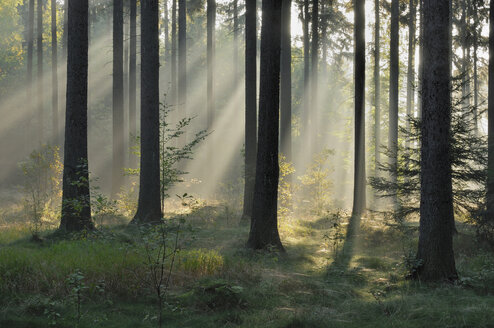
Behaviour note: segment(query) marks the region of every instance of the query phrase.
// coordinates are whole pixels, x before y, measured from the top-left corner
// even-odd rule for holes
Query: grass
[[[164,308],[164,327],[409,327],[494,327],[494,254],[479,249],[468,226],[463,226],[455,240],[457,265],[462,280],[456,285],[426,284],[404,280],[403,256],[405,249],[416,242],[416,235],[405,238],[376,219],[365,219],[352,258],[345,262],[334,261],[335,249],[325,243],[324,236],[331,233],[331,224],[318,217],[280,219],[280,232],[287,250],[286,254],[250,251],[243,248],[249,231],[237,225],[220,207],[204,206],[184,215],[194,230],[183,235]],[[108,226],[95,233],[73,235],[65,239],[47,230],[43,235],[43,242],[31,241],[28,225],[10,220],[3,222],[0,232],[0,327],[157,327],[156,301],[150,288],[150,272],[139,231],[122,225]],[[77,270],[82,271],[81,319],[77,320],[76,303],[66,278]]]

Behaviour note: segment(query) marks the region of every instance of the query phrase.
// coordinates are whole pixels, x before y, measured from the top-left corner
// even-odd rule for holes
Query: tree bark
[[[130,14],[129,23],[130,27],[129,48],[129,89],[128,93],[129,109],[129,134],[131,139],[134,139],[137,135],[137,109],[136,111],[137,103],[137,64],[137,26],[136,22],[137,10],[137,0],[130,0]],[[133,152],[129,152],[129,164],[131,168],[136,168],[137,164],[137,156]]]
[[[389,156],[389,163],[392,168],[390,176],[392,182],[395,186],[397,183],[398,147],[398,118],[399,86],[399,17],[400,13],[399,8],[399,0],[392,0],[391,5],[391,23],[390,28],[391,32],[390,37],[390,71],[389,94],[389,137],[388,142]],[[392,199],[393,206],[396,208],[398,204],[397,194]]]
[[[354,59],[355,111],[355,140],[354,181],[353,206],[352,213],[352,217],[356,218],[361,216],[365,212],[366,204],[366,185],[365,162],[365,0],[354,0],[354,38],[355,42]]]
[[[256,170],[256,176],[251,227],[247,247],[254,249],[265,249],[271,247],[284,251],[278,232],[277,211],[277,203],[279,172],[278,152],[279,132],[279,96],[281,37],[281,0],[263,0],[262,7],[261,52],[260,83],[258,147]]]
[[[380,0],[375,0],[374,5],[375,22],[374,31],[374,94],[375,120],[374,124],[375,152],[374,174],[376,178],[380,176],[379,167],[381,160],[381,113],[381,100],[380,96],[381,92],[380,69]]]
[[[43,79],[43,0],[38,0],[37,3],[37,90],[38,112],[38,141],[41,145],[44,141],[44,122],[43,118],[44,114],[44,102]]]
[[[61,217],[60,230],[68,232],[93,229],[94,225],[91,218],[87,146],[87,102],[88,80],[88,0],[80,0],[68,2],[67,49],[67,82],[66,107],[65,144],[63,178],[62,213]]]
[[[57,10],[57,4],[56,0],[51,0],[51,25],[52,47],[52,127],[53,131],[52,132],[53,138],[55,145],[60,143],[59,129],[58,114],[58,54],[57,31],[57,22],[56,18]]]
[[[141,140],[140,181],[138,207],[137,212],[131,223],[149,223],[158,222],[161,218],[160,187],[159,123],[160,125],[159,112],[159,27],[159,4],[158,0],[141,0]]]
[[[242,224],[247,224],[252,216],[253,201],[255,177],[256,164],[257,142],[257,82],[257,10],[255,1],[246,1],[245,24],[245,175],[244,192],[243,213],[241,221]]]
[[[421,152],[421,191],[419,241],[417,258],[421,263],[417,271],[417,278],[426,281],[451,281],[457,279],[453,249],[453,241],[454,221],[452,192],[450,143],[451,101],[450,89],[451,85],[449,40],[451,36],[449,29],[449,2],[439,0],[423,0],[424,26],[423,42],[424,50],[424,63],[422,94],[422,108],[423,112],[421,138],[422,143]]]
[[[112,121],[112,170],[112,197],[116,197],[122,185],[122,169],[124,165],[124,152],[123,145],[124,141],[123,118],[123,0],[113,0],[113,71],[112,114],[113,112]]]
[[[239,77],[238,70],[238,46],[239,25],[238,14],[238,0],[233,0],[234,9],[233,10],[234,15],[233,18],[233,53],[234,75],[233,82],[235,86],[237,85],[237,81]]]
[[[28,17],[28,22],[27,45],[27,103],[29,107],[29,112],[34,109],[33,104],[33,95],[32,97],[33,91],[33,64],[34,42],[34,12],[35,0],[29,0]]]
[[[302,127],[302,132],[306,142],[310,142],[310,101],[309,97],[310,83],[310,46],[309,23],[309,0],[304,0],[303,7],[303,33],[304,73],[303,111],[301,115]]]
[[[488,78],[488,132],[488,153],[487,182],[486,203],[487,209],[486,209],[489,221],[494,222],[494,146],[494,0],[490,0],[489,19],[489,55]]]
[[[280,139],[281,151],[285,157],[287,162],[292,162],[292,146],[291,123],[292,118],[291,69],[292,62],[291,57],[291,6],[292,0],[282,0],[282,17],[281,52],[281,71],[280,76],[281,80],[280,89],[280,116]]]
[[[186,0],[179,0],[178,5],[179,3],[178,14],[179,14],[178,21],[178,90],[178,96],[179,114],[183,117],[187,117],[187,106],[186,102],[187,90],[187,59],[186,26]],[[187,132],[184,128],[184,133],[181,139],[182,144],[185,145],[187,142]]]
[[[171,73],[170,71],[171,77],[171,103],[176,109],[177,103],[177,16],[177,0],[172,0],[172,15],[171,38]]]
[[[416,14],[415,7],[415,0],[409,0],[409,16],[408,27],[409,31],[408,46],[408,54],[407,77],[407,94],[406,113],[407,117],[406,122],[406,130],[410,132],[410,120],[407,118],[413,115],[414,98],[415,94],[414,87],[415,72],[414,68],[415,40],[415,18]],[[405,144],[405,151],[409,153],[410,140],[406,137]]]
[[[311,127],[311,147],[313,151],[311,153],[317,152],[319,143],[318,134],[319,109],[318,106],[318,90],[319,48],[319,0],[313,0],[312,15],[312,25],[311,64],[311,82],[310,86],[311,90],[311,104],[310,117],[309,119]]]
[[[214,93],[214,89],[215,49],[215,34],[216,12],[216,0],[207,0],[207,130],[211,132],[214,119],[214,108],[215,104]],[[211,153],[213,148],[212,145],[209,145],[209,153]]]

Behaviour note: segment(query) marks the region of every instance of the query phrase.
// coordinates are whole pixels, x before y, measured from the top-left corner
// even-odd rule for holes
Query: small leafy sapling
[[[79,325],[82,314],[81,309],[82,301],[84,293],[87,288],[84,282],[85,277],[81,270],[77,269],[73,273],[69,275],[66,281],[70,290],[70,297],[73,303],[76,307],[76,313],[77,325]]]

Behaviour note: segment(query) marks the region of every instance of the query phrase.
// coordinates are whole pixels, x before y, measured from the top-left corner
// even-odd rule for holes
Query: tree
[[[277,211],[277,204],[279,173],[278,145],[279,139],[279,94],[281,39],[281,1],[275,0],[263,0],[262,7],[261,52],[259,112],[258,149],[256,167],[256,178],[255,183],[251,227],[247,247],[254,249],[263,249],[271,247],[284,251],[278,232]]]
[[[257,52],[256,1],[246,1],[245,24],[245,177],[244,192],[243,213],[241,221],[244,224],[248,223],[252,216],[253,199],[254,191],[256,162],[257,144],[257,107],[256,103],[257,99],[256,83],[257,75]]]
[[[68,232],[94,228],[91,217],[88,164],[87,159],[87,102],[88,80],[88,0],[68,1],[67,47],[67,81],[66,104],[65,144],[64,158],[62,208],[60,230]]]
[[[282,17],[281,52],[281,71],[280,76],[281,80],[280,89],[280,141],[281,151],[286,158],[286,162],[292,162],[292,147],[291,124],[292,117],[291,68],[292,61],[291,58],[291,6],[292,0],[282,0]]]
[[[309,121],[311,122],[311,149],[317,149],[318,141],[318,77],[319,55],[319,0],[313,0],[312,13],[312,28],[311,71],[311,82],[310,86],[311,92],[311,108],[310,117]]]
[[[43,97],[44,99],[43,86],[43,0],[38,0],[37,3],[37,99],[39,108],[38,109],[38,138],[39,138],[38,142],[42,143],[44,139],[43,114],[44,114],[44,104]]]
[[[238,8],[238,0],[233,0],[233,53],[234,75],[233,81],[235,85],[237,84],[238,76],[238,41],[239,29]]]
[[[178,17],[178,102],[179,112],[182,117],[187,117],[186,95],[187,97],[187,62],[186,58],[187,54],[186,31],[186,0],[179,0]],[[182,142],[184,146],[187,142],[187,135],[186,130],[183,135]]]
[[[130,50],[129,59],[129,90],[128,94],[129,100],[129,134],[133,137],[137,137],[137,112],[136,108],[137,100],[137,78],[136,74],[137,70],[137,29],[136,25],[137,7],[137,0],[130,0],[130,16],[129,21],[130,31],[129,46]],[[137,157],[131,152],[129,152],[130,167],[134,169],[137,165]]]
[[[416,16],[415,5],[415,0],[409,0],[409,8],[408,27],[409,31],[408,50],[407,80],[407,93],[406,112],[407,116],[411,116],[413,114],[414,96],[415,96],[414,87],[415,72],[414,68],[415,66],[414,62],[415,44],[415,20]],[[407,124],[405,129],[409,132],[410,128],[409,120],[406,120]],[[407,150],[409,141],[407,138],[405,148]]]
[[[302,119],[303,133],[306,138],[305,140],[309,141],[309,135],[310,125],[309,121],[310,101],[308,93],[310,88],[310,48],[309,15],[309,0],[304,0],[303,5],[303,52],[304,56],[303,60],[304,64],[304,77],[303,108]]]
[[[159,7],[158,0],[141,0],[141,104],[141,135],[140,142],[141,146],[140,177],[138,209],[131,223],[151,223],[161,221],[160,186],[159,139],[159,47]]]
[[[56,0],[51,0],[51,25],[52,47],[52,120],[53,138],[56,144],[59,142],[59,134],[58,130],[59,126],[58,119],[58,72],[57,68],[58,64],[58,56],[57,33],[57,21],[56,17],[57,11],[57,4]]]
[[[453,249],[454,216],[453,209],[450,144],[451,100],[450,90],[451,86],[449,41],[451,36],[449,29],[449,5],[448,1],[432,0],[424,0],[422,10],[424,19],[423,44],[422,101],[421,152],[421,190],[419,240],[417,258],[420,264],[417,270],[417,278],[426,281],[432,281],[453,280],[457,279]]]
[[[33,82],[33,59],[34,45],[33,47],[34,39],[34,12],[35,0],[29,0],[28,17],[28,21],[27,44],[27,104],[29,105],[29,109],[32,110],[33,108],[32,94]]]
[[[494,212],[494,0],[490,0],[489,19],[489,55],[488,78],[488,161],[487,174],[486,211],[488,216],[492,218]]]
[[[391,0],[391,23],[390,28],[391,32],[390,39],[390,71],[389,94],[389,137],[388,142],[389,156],[390,154],[389,160],[391,167],[396,168],[391,173],[392,182],[397,182],[398,136],[398,121],[399,85],[399,17],[400,13],[399,8],[399,0]],[[398,204],[397,197],[393,197],[392,201],[395,209]]]
[[[112,196],[115,196],[120,190],[122,183],[122,169],[124,165],[124,151],[123,143],[125,138],[123,128],[124,122],[123,107],[123,1],[119,0],[113,0],[113,73],[112,102],[112,129]]]
[[[380,0],[375,0],[374,5],[375,22],[374,31],[374,101],[375,114],[374,130],[375,148],[374,153],[375,157],[374,168],[374,175],[376,178],[379,177],[379,167],[381,151],[380,149],[381,145],[381,100],[380,96],[381,92],[380,73]]]
[[[171,93],[170,98],[171,103],[175,106],[177,105],[177,16],[177,0],[172,0],[172,15],[171,38],[171,61],[170,59],[171,68],[170,72],[171,76],[171,84],[170,88]]]

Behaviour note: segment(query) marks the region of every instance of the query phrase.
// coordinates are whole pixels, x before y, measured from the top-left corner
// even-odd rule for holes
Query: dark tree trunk
[[[28,22],[27,45],[27,103],[29,107],[30,114],[33,109],[33,95],[32,97],[33,89],[33,64],[34,42],[34,12],[35,0],[29,0],[28,17]]]
[[[399,0],[392,0],[391,5],[391,24],[390,28],[391,32],[390,37],[390,71],[389,94],[389,137],[388,141],[389,155],[389,162],[392,168],[390,179],[396,185],[397,181],[398,135],[398,112],[399,90],[399,17],[400,13],[399,8]],[[398,204],[397,196],[395,195],[392,200],[395,209]]]
[[[292,0],[282,0],[282,17],[281,52],[281,71],[280,75],[281,79],[280,88],[280,138],[281,152],[286,158],[286,162],[292,162],[292,141],[291,130],[292,108],[291,79],[291,66],[292,62],[291,57],[291,6]]]
[[[423,112],[421,140],[421,191],[420,214],[419,241],[417,258],[422,262],[417,272],[417,278],[426,281],[449,281],[457,279],[453,249],[453,241],[454,221],[452,191],[450,141],[451,104],[450,89],[451,85],[449,40],[451,36],[449,29],[449,5],[447,1],[435,0],[423,0],[424,24],[424,55],[423,59],[424,63],[422,94],[422,108]]]
[[[238,9],[238,0],[233,0],[233,6],[234,4],[233,12],[234,16],[233,17],[233,30],[234,28],[233,35],[233,56],[234,72],[234,76],[233,81],[235,86],[237,85],[237,81],[239,76],[238,73],[238,40],[239,30]]]
[[[183,117],[187,117],[187,108],[186,104],[187,88],[187,55],[186,32],[186,0],[179,0],[178,17],[178,86],[178,98],[179,114]],[[187,142],[187,132],[185,129],[181,141],[184,146]]]
[[[44,102],[43,79],[43,0],[38,0],[37,3],[37,90],[38,112],[38,141],[41,145],[44,141],[44,126],[43,122],[44,110]]]
[[[137,0],[130,0],[130,14],[129,23],[130,27],[129,50],[129,89],[128,94],[129,100],[129,134],[131,139],[134,139],[137,135],[137,112],[136,108],[137,102],[137,70],[136,66],[137,60],[137,29],[136,25],[137,7]],[[129,152],[129,164],[131,168],[136,168],[137,164],[137,157],[133,152]]]
[[[214,108],[215,104],[214,95],[214,72],[215,42],[215,34],[216,12],[216,0],[207,0],[207,130],[211,132],[214,119]],[[209,152],[213,151],[211,145],[209,145]]]
[[[164,14],[163,23],[164,27],[165,47],[165,67],[168,67],[170,59],[170,48],[169,27],[169,15],[168,4],[168,0],[165,0],[163,3]]]
[[[70,0],[64,0],[64,17],[63,26],[62,45],[62,54],[63,58],[66,58],[67,56],[67,46],[68,18],[68,1]]]
[[[319,142],[318,137],[318,114],[319,110],[318,105],[318,77],[319,55],[319,0],[313,0],[312,17],[312,27],[311,72],[311,82],[310,86],[311,90],[311,108],[309,121],[311,122],[311,143],[310,145],[313,151],[311,153],[318,151],[318,146]]]
[[[380,96],[381,92],[380,69],[380,0],[375,0],[375,8],[374,15],[375,13],[374,40],[374,94],[375,118],[374,127],[375,149],[375,154],[374,173],[375,177],[379,177],[379,164],[381,161],[381,148],[381,98]]]
[[[422,87],[423,65],[423,58],[424,48],[423,43],[424,27],[423,0],[418,0],[420,5],[419,18],[420,18],[419,35],[419,52],[418,75],[418,91],[417,114],[417,118],[421,119],[422,115]],[[452,49],[451,45],[448,49]],[[451,70],[451,62],[450,64],[450,72]],[[450,5],[450,11],[451,9],[451,3]],[[452,41],[450,40],[450,46]]]
[[[171,73],[170,71],[171,77],[171,103],[176,109],[177,103],[177,14],[177,0],[172,0],[172,15],[171,38]]]
[[[310,88],[310,50],[309,15],[309,0],[304,0],[303,9],[303,37],[304,69],[304,73],[303,112],[301,116],[302,120],[302,133],[305,138],[306,142],[309,142],[310,125],[309,121],[310,115],[309,116],[310,108],[309,90]]]
[[[279,178],[278,146],[279,139],[279,96],[281,37],[281,15],[282,3],[278,0],[263,0],[262,7],[261,52],[260,82],[259,113],[258,150],[256,168],[256,176],[251,227],[247,247],[254,249],[265,249],[271,247],[284,251],[278,232],[277,211],[278,182]]]
[[[415,7],[415,0],[409,0],[409,18],[408,25],[409,31],[408,50],[407,85],[407,95],[406,112],[407,116],[406,123],[406,130],[410,132],[410,120],[407,118],[413,115],[414,97],[415,96],[414,87],[415,72],[414,68],[415,40],[415,18],[416,14]],[[405,151],[409,152],[408,151],[410,143],[407,137],[405,144]]]
[[[366,207],[366,184],[365,161],[365,0],[354,0],[354,13],[355,17],[354,24],[354,38],[355,42],[354,59],[355,115],[355,141],[354,180],[354,187],[352,217],[356,218],[361,216],[364,212]]]
[[[68,232],[94,228],[91,218],[87,147],[87,101],[88,79],[88,0],[79,0],[68,2],[67,49],[67,82],[66,107],[65,144],[63,178],[62,213],[61,217],[60,230]]]
[[[243,212],[241,224],[247,224],[252,216],[256,164],[257,142],[257,107],[256,103],[257,97],[257,72],[257,26],[256,1],[246,1],[245,24],[245,173],[244,196]]]
[[[141,0],[141,140],[141,152],[139,198],[137,212],[131,223],[147,223],[158,222],[161,218],[160,187],[159,139],[159,47],[159,7],[158,0]]]
[[[477,64],[478,58],[478,44],[479,32],[477,24],[481,25],[478,19],[478,6],[477,1],[473,1],[472,7],[473,13],[473,18],[474,22],[473,33],[472,40],[473,38],[473,71],[474,93],[474,105],[473,109],[474,129],[474,133],[477,137],[478,133],[478,86],[478,62]]]
[[[52,130],[53,128],[52,134],[55,145],[60,143],[59,129],[58,114],[58,56],[57,33],[57,22],[56,18],[57,10],[57,4],[56,0],[51,0],[51,23],[52,45]]]
[[[494,221],[493,217],[494,213],[494,0],[490,0],[489,19],[489,55],[488,78],[488,151],[487,184],[487,195],[486,199],[487,209],[487,213],[491,222]]]
[[[122,169],[124,165],[124,153],[123,144],[124,140],[123,119],[123,1],[119,0],[114,0],[113,3],[113,91],[112,95],[113,103],[113,112],[112,157],[112,197],[116,196],[122,185]]]

